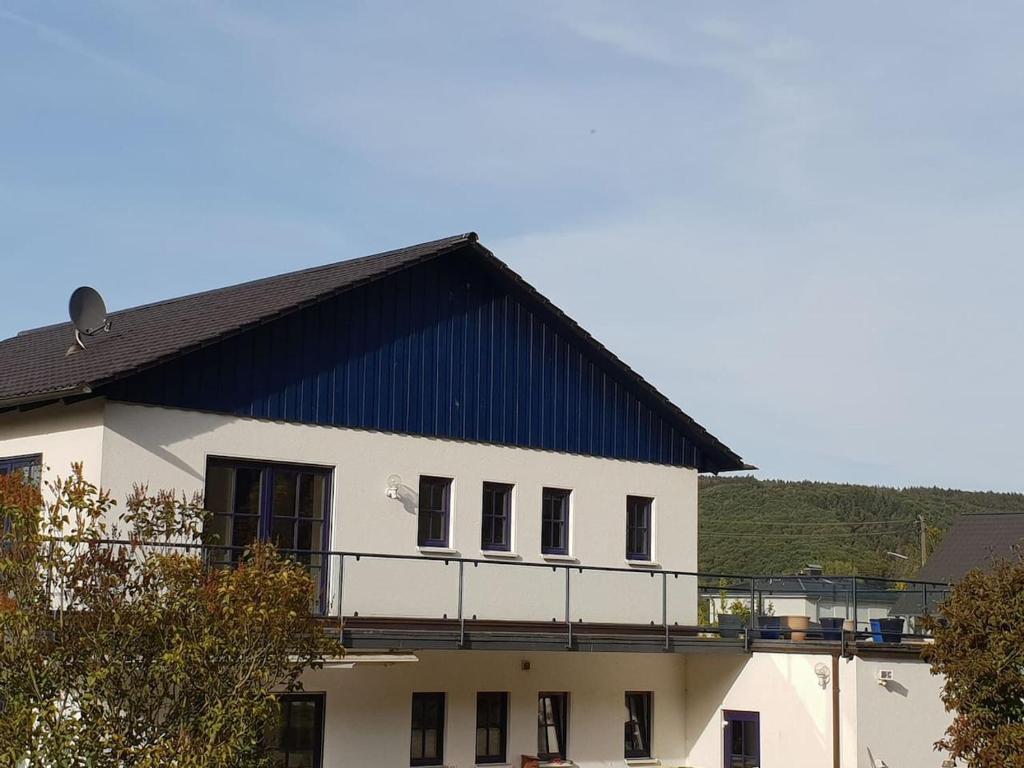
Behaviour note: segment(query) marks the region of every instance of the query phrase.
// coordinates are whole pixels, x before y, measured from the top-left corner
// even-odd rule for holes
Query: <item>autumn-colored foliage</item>
[[[972,768],[1024,768],[1024,561],[1018,554],[1017,560],[998,560],[989,569],[972,571],[957,584],[941,607],[939,615],[929,620],[926,625],[935,635],[935,644],[925,648],[925,658],[931,662],[933,673],[945,676],[943,699],[947,708],[954,713],[954,720],[938,747]]]
[[[138,488],[128,502],[118,530],[108,525],[115,506],[110,496],[85,480],[78,465],[67,478],[54,482],[45,495],[19,478],[0,478],[0,519],[3,523],[0,553],[0,765],[39,766],[226,768],[265,765],[264,734],[276,725],[275,691],[295,688],[304,669],[321,665],[323,657],[342,653],[309,611],[315,586],[306,570],[266,545],[253,545],[234,567],[213,567],[199,546],[204,513],[200,501]],[[116,545],[102,542],[122,536],[134,543]]]

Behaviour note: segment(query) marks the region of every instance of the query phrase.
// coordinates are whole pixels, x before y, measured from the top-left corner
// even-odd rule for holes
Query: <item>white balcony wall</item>
[[[139,481],[154,489],[173,489],[187,493],[204,488],[207,458],[216,456],[325,466],[333,469],[330,549],[425,557],[417,545],[417,491],[420,474],[453,478],[449,556],[509,561],[481,551],[481,491],[485,480],[514,484],[512,550],[513,561],[547,563],[541,552],[541,496],[543,487],[572,488],[569,557],[553,563],[606,566],[630,570],[624,574],[571,572],[571,615],[586,621],[662,622],[662,576],[627,564],[625,552],[626,495],[654,497],[653,560],[662,569],[693,571],[697,562],[697,472],[689,469],[457,441],[247,419],[198,412],[107,402],[104,424],[102,483],[121,498]],[[363,560],[345,564],[343,611],[350,614],[434,617],[457,615],[458,571],[456,564]],[[466,566],[464,577],[464,613],[482,618],[551,621],[564,619],[564,571],[495,565]],[[693,624],[696,620],[696,580],[668,577],[666,598],[670,623]],[[402,477],[399,500],[385,497],[388,476]],[[337,608],[337,559],[330,564],[330,603]]]
[[[454,652],[419,652],[420,661],[387,667],[372,666],[307,672],[302,681],[307,692],[325,692],[324,768],[348,766],[408,766],[412,692],[444,692],[447,698],[443,764],[462,768],[475,765],[476,692],[505,691],[509,693],[507,765],[520,766],[520,756],[537,754],[537,699],[540,691],[569,692],[568,757],[582,768],[604,768],[627,765],[624,756],[625,691],[652,691],[652,754],[664,766],[690,765],[684,761],[686,721],[683,685],[686,658],[680,655],[587,653],[458,651]]]

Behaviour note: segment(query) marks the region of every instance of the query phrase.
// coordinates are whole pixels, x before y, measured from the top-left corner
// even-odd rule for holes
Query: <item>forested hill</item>
[[[915,519],[922,514],[927,522],[929,552],[938,543],[956,514],[971,511],[1024,510],[1024,494],[961,491],[932,488],[901,489],[804,481],[798,482],[709,477],[701,478],[699,498],[699,558],[701,571],[740,574],[792,574],[810,563],[821,564],[829,574],[853,573],[910,577],[919,569],[919,530]],[[909,556],[905,562],[886,555],[887,550]]]

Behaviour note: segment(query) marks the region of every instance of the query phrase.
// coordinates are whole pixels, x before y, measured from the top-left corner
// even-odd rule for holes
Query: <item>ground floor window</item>
[[[547,692],[539,694],[538,707],[538,757],[545,759],[566,759],[567,754],[568,698],[568,693],[562,692],[553,693]]]
[[[441,692],[418,693],[413,693],[412,704],[412,718],[410,750],[410,766],[434,766],[443,764],[444,725],[445,713],[445,694]]]
[[[628,758],[651,758],[651,709],[652,696],[651,692],[626,692],[625,697],[625,733],[624,756]]]
[[[279,697],[280,716],[279,727],[270,744],[274,768],[320,768],[322,764],[322,751],[324,727],[324,694],[284,694]]]
[[[726,711],[724,715],[725,727],[724,732],[725,768],[757,768],[760,764],[759,721],[759,714],[755,712]]]
[[[506,763],[506,754],[508,703],[508,692],[479,692],[477,696],[476,737],[476,764],[495,763]]]

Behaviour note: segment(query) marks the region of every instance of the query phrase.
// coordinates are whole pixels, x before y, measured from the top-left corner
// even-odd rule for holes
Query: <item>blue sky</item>
[[[1024,8],[1014,3],[891,2],[827,3],[558,2],[332,3],[0,0],[0,336],[65,318],[69,290],[84,282],[100,288],[114,309],[474,229],[493,250],[713,432],[772,477],[1021,490],[1023,348],[1024,56],[1018,43]]]

